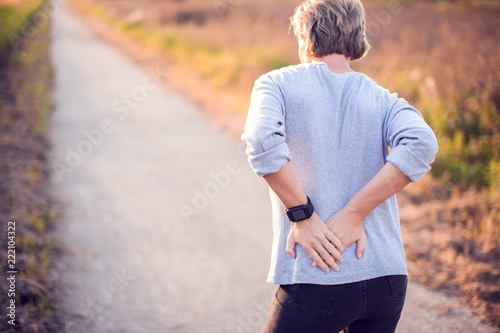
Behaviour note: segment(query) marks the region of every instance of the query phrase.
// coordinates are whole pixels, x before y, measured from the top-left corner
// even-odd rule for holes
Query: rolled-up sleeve
[[[254,86],[251,97],[251,101],[245,126],[245,131],[241,137],[242,141],[246,143],[247,147],[246,152],[251,166],[255,173],[261,177],[267,174],[279,171],[292,157],[286,141],[284,109],[283,97],[279,87],[269,75],[264,75],[257,80]]]
[[[404,99],[397,99],[393,106],[389,112],[386,121],[386,140],[391,150],[386,159],[397,167],[414,182],[418,182],[430,169],[430,163],[432,163],[438,150],[438,144],[435,134],[425,121],[419,111],[412,107]]]

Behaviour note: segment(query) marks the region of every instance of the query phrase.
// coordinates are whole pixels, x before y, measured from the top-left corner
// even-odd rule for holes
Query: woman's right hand
[[[295,260],[296,254],[294,249],[296,243],[302,246],[312,260],[322,269],[326,272],[330,271],[329,267],[332,267],[336,272],[340,269],[335,261],[344,262],[341,253],[343,249],[341,241],[329,230],[325,224],[315,212],[309,219],[298,222],[292,222],[291,228],[287,244],[286,250]]]

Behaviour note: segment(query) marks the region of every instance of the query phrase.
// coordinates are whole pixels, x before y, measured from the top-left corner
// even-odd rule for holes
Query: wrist
[[[367,212],[360,207],[354,203],[350,201],[345,207],[345,208],[350,215],[354,215],[356,218],[356,220],[358,220],[362,223],[364,219],[368,216],[370,212]]]
[[[291,222],[300,222],[309,219],[313,215],[314,211],[314,206],[308,196],[307,198],[307,202],[304,206],[304,204],[292,207],[288,209],[284,209],[287,216]]]
[[[285,208],[285,210],[288,210],[298,206],[306,206],[308,203],[309,199],[304,193],[302,197],[300,199],[290,198],[287,199],[286,203],[283,202],[283,204]]]
[[[314,211],[313,214],[309,218],[296,222],[290,221],[291,223],[291,228],[309,228],[311,223],[315,223],[313,221],[315,220],[315,216],[317,216],[317,215]]]

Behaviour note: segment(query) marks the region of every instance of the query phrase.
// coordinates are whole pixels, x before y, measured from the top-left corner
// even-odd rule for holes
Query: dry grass
[[[405,238],[405,248],[412,277],[432,287],[458,291],[464,301],[489,322],[500,325],[500,190],[499,182],[500,140],[500,45],[496,42],[500,37],[500,25],[497,19],[499,13],[498,9],[453,10],[443,11],[424,8],[412,8],[392,17],[390,24],[381,34],[372,38],[373,52],[356,67],[373,77],[391,90],[399,92],[422,112],[438,136],[440,148],[432,173],[440,182],[430,179],[409,189],[401,195],[402,207],[401,215]]]
[[[413,185],[398,195],[403,236],[411,279],[427,284],[433,289],[444,289],[458,296],[485,320],[499,326],[500,310],[500,266],[497,259],[500,255],[500,250],[496,237],[500,229],[498,211],[493,215],[482,192],[472,188],[465,191],[452,187],[447,188],[429,176],[424,178],[419,184]]]
[[[440,182],[430,179],[409,189],[401,195],[402,207],[401,215],[405,236],[405,248],[412,277],[432,287],[458,291],[464,301],[485,319],[496,325],[500,325],[500,204],[499,168],[500,154],[500,106],[498,97],[500,93],[500,45],[496,42],[500,37],[499,10],[483,9],[468,10],[456,9],[444,11],[425,8],[411,8],[393,16],[390,23],[383,33],[372,38],[373,50],[366,59],[357,64],[357,68],[373,77],[391,90],[399,92],[422,112],[438,136],[440,150],[432,173]]]
[[[450,291],[458,291],[465,301],[492,324],[500,325],[500,263],[498,259],[500,252],[500,46],[500,9],[496,1],[459,1],[453,4],[431,2],[401,1],[397,9],[390,11],[383,0],[365,2],[369,26],[368,36],[373,48],[366,58],[354,64],[354,69],[367,74],[383,85],[407,99],[422,112],[437,134],[441,149],[433,168],[433,176],[410,188],[401,195],[401,215],[409,266],[412,277],[435,288],[443,287]],[[296,41],[288,33],[288,18],[299,1],[207,1],[193,0],[160,2],[145,0],[141,2],[79,0],[75,6],[109,23],[123,35],[130,36],[187,68],[192,69],[211,84],[203,92],[211,97],[204,103],[208,108],[222,100],[233,99],[226,107],[244,117],[254,79],[271,69],[298,62]],[[184,86],[195,99],[201,91]],[[181,73],[176,79],[183,80]]]
[[[485,9],[442,11],[415,8],[403,10],[400,14],[392,16],[390,23],[384,31],[371,39],[374,46],[373,52],[363,61],[358,64],[357,68],[373,77],[391,90],[399,92],[422,112],[438,136],[440,150],[433,172],[434,176],[448,182],[456,183],[465,182],[467,186],[474,184],[484,187],[498,187],[497,179],[500,156],[500,70],[500,47],[497,41],[500,37],[500,25],[496,17],[500,14],[500,10]]]
[[[48,167],[45,158],[47,146],[45,125],[51,108],[50,91],[45,88],[50,87],[52,75],[49,57],[48,23],[36,27],[31,25],[32,33],[36,30],[36,37],[20,39],[14,48],[0,49],[0,140],[0,220],[4,234],[0,241],[0,251],[4,259],[0,265],[1,272],[7,272],[7,221],[16,221],[15,253],[16,257],[16,288],[15,295],[16,315],[15,326],[8,324],[6,315],[0,324],[0,332],[51,332],[60,331],[62,326],[55,316],[57,309],[51,291],[56,287],[49,268],[57,246],[48,234],[52,221],[51,200],[47,192]],[[4,11],[1,3],[0,10],[4,31],[21,31],[24,24],[28,24],[34,9],[41,5],[42,1],[21,2]],[[0,283],[0,303],[6,307],[10,299],[8,296],[9,282],[3,277]]]

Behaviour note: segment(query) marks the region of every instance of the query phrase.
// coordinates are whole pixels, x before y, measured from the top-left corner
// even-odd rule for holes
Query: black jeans
[[[344,329],[349,333],[384,333],[395,332],[404,304],[408,280],[406,275],[391,275],[347,284],[335,285],[300,284],[286,285],[280,285],[277,291],[262,332],[289,333],[337,333]]]

